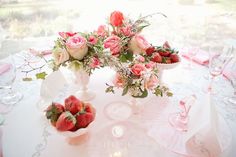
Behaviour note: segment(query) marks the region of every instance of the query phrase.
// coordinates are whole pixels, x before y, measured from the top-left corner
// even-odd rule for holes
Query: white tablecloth
[[[114,125],[114,121],[110,120],[104,116],[103,109],[104,106],[114,100],[128,100],[128,97],[122,97],[118,94],[114,95],[105,93],[105,83],[110,81],[112,71],[106,68],[95,71],[90,80],[89,87],[92,90],[96,92],[96,98],[90,102],[95,106],[97,113],[96,119],[91,128],[87,139],[79,144],[75,145],[68,144],[64,137],[56,133],[51,132],[42,112],[36,107],[36,104],[39,99],[40,86],[42,81],[38,80],[30,82],[22,82],[21,79],[22,75],[20,72],[13,88],[24,94],[23,100],[12,107],[11,111],[5,114],[5,122],[3,126],[3,136],[2,140],[3,146],[3,157],[50,157],[54,156],[61,157],[71,156],[69,157],[86,157],[103,156],[102,152],[109,151],[116,148],[115,141],[110,141],[105,138],[109,137],[110,125]],[[151,112],[148,109],[148,103],[153,102],[158,106],[165,105],[177,105],[178,100],[188,95],[190,91],[195,91],[199,101],[206,96],[202,89],[207,87],[208,81],[203,77],[209,73],[207,67],[193,64],[193,69],[184,68],[186,60],[182,60],[183,62],[176,69],[165,71],[163,79],[166,84],[173,91],[174,95],[172,98],[160,98],[153,96],[151,96],[142,101],[146,102],[147,113],[145,113],[145,117],[139,116],[131,117],[127,123],[125,124],[129,130],[130,136],[135,134],[136,142],[132,141],[126,149],[127,144],[121,145],[120,149],[127,151],[134,152],[135,156],[144,156],[146,151],[146,156],[155,156],[168,157],[181,156],[170,151],[164,148],[146,135],[146,128],[153,115],[155,111]],[[226,96],[231,96],[233,93],[233,89],[228,81],[221,76],[216,80],[214,88],[219,92],[212,98],[216,105],[217,110],[224,118],[233,133],[236,131],[236,111],[230,110],[223,102],[223,98]],[[225,157],[234,157],[236,154],[236,149],[231,149],[236,147],[236,137],[234,133],[231,147],[227,151],[220,156]],[[142,145],[140,145],[139,141],[142,141]],[[166,104],[162,102],[169,102]]]

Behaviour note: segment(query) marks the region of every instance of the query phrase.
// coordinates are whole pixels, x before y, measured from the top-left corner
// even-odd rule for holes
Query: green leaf
[[[129,52],[128,51],[125,55],[126,59],[130,61],[134,60],[133,59],[133,53]]]
[[[106,93],[110,93],[110,92],[114,94],[115,93],[114,90],[113,86],[108,86],[110,87],[107,87],[105,91]]]
[[[127,94],[129,87],[127,86],[123,89],[122,96],[123,96]]]
[[[125,55],[123,54],[122,53],[119,57],[120,61],[123,62],[127,62],[127,59]]]
[[[169,97],[173,96],[173,93],[172,92],[168,92],[165,94]]]
[[[142,91],[141,89],[142,93],[142,95],[138,96],[133,96],[132,94],[133,97],[138,98],[144,98],[148,96],[148,92],[146,89]]]
[[[25,81],[32,81],[32,78],[28,77],[26,77],[21,80]]]
[[[81,62],[77,60],[72,61],[69,65],[69,69],[70,68],[75,71],[80,70],[78,69],[82,68],[82,66],[83,66]]]
[[[40,72],[42,73],[37,73],[36,76],[37,79],[45,79],[45,78],[47,74],[46,72]]]
[[[163,96],[162,90],[160,88],[156,87],[155,90],[154,94],[157,96]]]
[[[143,30],[144,28],[149,26],[151,24],[145,24],[147,25],[140,26],[137,28],[137,32],[139,32]]]

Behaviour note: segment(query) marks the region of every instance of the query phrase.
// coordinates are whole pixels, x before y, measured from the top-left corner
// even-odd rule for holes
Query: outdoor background
[[[119,10],[125,14],[135,19],[141,14],[144,15],[160,12],[167,14],[168,19],[157,15],[149,19],[152,25],[144,30],[143,33],[149,41],[155,45],[159,45],[163,40],[168,40],[176,47],[181,47],[191,45],[197,45],[204,48],[207,43],[217,44],[225,42],[235,42],[236,34],[236,0],[115,0],[47,0],[0,0],[0,59],[11,53],[16,53],[29,48],[46,49],[53,45],[53,41],[56,37],[58,31],[93,31],[101,24],[105,24],[107,19],[112,11]]]

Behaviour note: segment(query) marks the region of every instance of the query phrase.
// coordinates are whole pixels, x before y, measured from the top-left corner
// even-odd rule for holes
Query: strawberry
[[[170,57],[163,57],[163,61],[161,62],[168,64],[172,63],[171,62],[171,61]]]
[[[159,53],[156,53],[152,59],[153,62],[162,63],[162,55],[161,57]]]
[[[162,51],[158,51],[161,56],[165,57],[169,57],[171,53],[169,51],[165,51],[161,50]]]
[[[170,57],[172,63],[180,62],[179,61],[179,56],[178,55],[174,53],[175,54],[171,54]]]
[[[54,127],[58,118],[64,111],[64,106],[58,103],[52,103],[46,110],[46,116],[48,120],[49,118],[53,126],[54,124]]]
[[[168,49],[170,49],[171,48],[168,42],[169,41],[165,41],[164,45],[163,43],[163,48]]]
[[[93,117],[93,121],[94,120],[96,113],[96,111],[94,107],[92,107],[92,105],[88,103],[85,103],[85,107],[84,111],[88,113],[92,113]]]
[[[150,56],[154,53],[152,52],[155,52],[155,47],[152,46],[146,49],[146,53],[149,57]]]
[[[88,112],[86,113],[77,114],[75,118],[76,118],[77,121],[76,126],[79,130],[81,128],[86,128],[94,119],[94,115],[91,113]]]
[[[74,96],[73,95],[69,96],[66,100],[65,98],[65,109],[66,111],[70,111],[73,115],[77,113],[82,110],[83,106],[82,102]]]
[[[67,131],[73,129],[75,127],[76,121],[75,117],[68,111],[64,112],[63,112],[58,119],[56,123],[56,126],[57,130],[62,131]]]

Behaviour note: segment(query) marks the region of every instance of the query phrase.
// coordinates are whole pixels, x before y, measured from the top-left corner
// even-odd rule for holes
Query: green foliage
[[[47,74],[46,72],[39,72],[41,73],[37,73],[36,76],[37,79],[45,79],[45,78]]]

